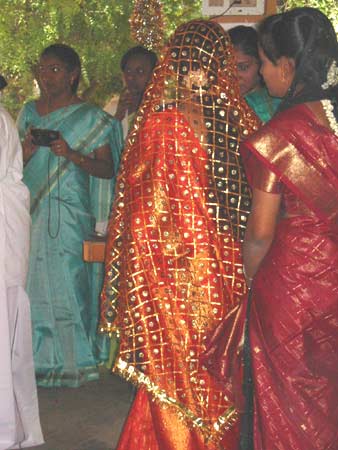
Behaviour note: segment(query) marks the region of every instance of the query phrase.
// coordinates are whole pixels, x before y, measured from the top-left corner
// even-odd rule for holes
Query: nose
[[[126,80],[130,81],[134,81],[135,79],[135,72],[129,72],[125,74],[125,76]]]
[[[44,71],[40,71],[38,76],[40,76],[38,77],[42,80],[46,80],[48,77],[46,72]]]
[[[42,80],[46,80],[48,77],[48,72],[50,72],[46,69],[40,68],[38,72],[38,77]]]
[[[39,73],[38,78],[39,83],[42,88],[44,88],[46,85],[48,79],[48,75],[45,73]]]

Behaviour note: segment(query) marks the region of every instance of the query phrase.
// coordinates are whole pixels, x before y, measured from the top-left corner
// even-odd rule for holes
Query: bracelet
[[[79,164],[80,165],[81,165],[86,161],[86,157],[82,155],[80,155]]]

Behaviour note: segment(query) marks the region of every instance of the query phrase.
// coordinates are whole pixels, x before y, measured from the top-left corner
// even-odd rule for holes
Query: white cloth
[[[113,96],[105,106],[103,110],[113,116],[115,116],[117,109],[119,98],[119,96]],[[96,222],[95,231],[97,233],[102,236],[105,236],[107,232],[108,221],[103,221],[105,222]],[[125,141],[127,137],[128,133],[129,125],[129,117],[127,113],[122,120],[121,122],[123,133],[123,140]]]
[[[105,105],[104,110],[113,116],[115,116],[117,109],[119,98],[119,96],[113,96],[107,104]],[[123,138],[125,142],[129,129],[129,118],[128,114],[125,114],[125,115],[121,122],[122,127],[123,131]]]
[[[31,335],[30,307],[28,298],[24,288],[28,267],[30,222],[29,207],[29,192],[22,180],[22,151],[17,131],[14,123],[9,114],[0,105],[0,450],[23,448],[41,444],[43,440],[39,418],[38,403],[33,361]]]

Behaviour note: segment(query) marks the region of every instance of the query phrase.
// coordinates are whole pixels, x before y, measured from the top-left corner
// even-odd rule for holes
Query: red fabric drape
[[[139,394],[129,416],[135,417],[150,409],[153,430],[161,450],[209,450],[222,447],[233,450],[237,436],[236,414],[223,389],[208,373],[199,358],[204,349],[206,335],[216,326],[228,311],[240,302],[246,288],[242,271],[240,248],[250,204],[250,196],[239,154],[239,142],[257,127],[259,121],[240,97],[234,56],[228,36],[219,24],[201,20],[182,25],[176,32],[165,49],[135,120],[122,160],[107,244],[106,275],[102,299],[102,330],[117,330],[120,335],[120,351],[115,368],[121,375],[147,391],[147,395]],[[126,449],[125,433],[140,435],[136,420],[129,420],[121,441]]]

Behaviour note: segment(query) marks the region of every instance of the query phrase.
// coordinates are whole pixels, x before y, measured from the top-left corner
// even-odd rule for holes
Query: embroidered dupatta
[[[173,438],[168,438],[173,416],[179,417],[190,434],[200,435],[193,443],[187,444],[187,449],[201,449],[202,435],[211,447],[219,445],[224,433],[235,422],[235,415],[221,388],[212,380],[199,360],[206,334],[218,323],[226,312],[239,302],[245,290],[241,264],[240,245],[250,204],[250,198],[238,151],[240,139],[257,128],[258,121],[239,94],[234,59],[228,37],[218,24],[204,21],[194,21],[179,28],[164,51],[128,138],[117,183],[117,193],[110,222],[106,261],[106,276],[102,297],[102,331],[117,331],[120,335],[120,351],[115,368],[122,376],[146,390],[151,398],[159,403],[158,409],[149,402],[153,423],[167,423],[162,429],[161,450],[175,448],[172,442],[180,436],[185,443],[181,426],[176,426]],[[195,94],[185,89],[192,79],[196,84]],[[209,86],[202,90],[206,78]],[[171,410],[166,418],[164,408]]]

